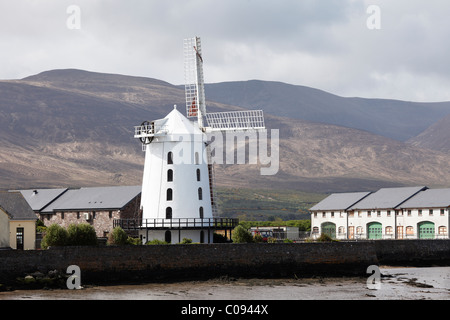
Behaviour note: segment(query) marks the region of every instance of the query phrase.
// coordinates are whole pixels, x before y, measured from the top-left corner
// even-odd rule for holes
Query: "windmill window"
[[[197,152],[195,152],[195,164],[198,165],[199,163],[199,153]]]
[[[171,169],[170,168],[167,172],[167,180],[168,182],[172,182],[173,180],[173,170]]]
[[[198,188],[198,199],[201,200],[202,200],[202,188]]]
[[[170,187],[168,190],[167,188],[166,196],[166,200],[168,201],[172,201],[173,199],[173,191]]]
[[[167,207],[166,210],[166,219],[172,219],[172,209],[171,207]]]
[[[197,169],[196,171],[197,181],[200,181],[201,176],[200,169]]]
[[[203,207],[200,207],[199,210],[199,215],[202,220],[204,217],[204,212]]]
[[[169,152],[167,158],[167,163],[169,164],[173,164],[173,153],[171,152]]]

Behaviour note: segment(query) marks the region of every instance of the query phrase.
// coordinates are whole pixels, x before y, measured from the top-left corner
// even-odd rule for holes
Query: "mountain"
[[[450,153],[450,116],[446,116],[435,123],[428,128],[417,136],[408,140],[408,142],[410,145],[422,148],[428,148],[434,150]]]
[[[44,187],[65,187],[111,185],[133,185],[141,183],[144,159],[139,141],[133,139],[133,127],[147,120],[159,119],[168,114],[175,104],[184,108],[184,89],[163,81],[148,78],[99,73],[70,69],[48,71],[19,80],[0,81],[0,188],[6,189]],[[441,151],[426,149],[364,130],[316,121],[300,119],[305,114],[300,107],[275,102],[272,83],[257,82],[257,86],[267,86],[267,91],[259,90],[263,98],[250,97],[255,91],[243,92],[242,104],[231,89],[229,96],[236,100],[230,105],[214,101],[210,84],[206,88],[208,111],[243,110],[249,100],[273,101],[273,107],[267,101],[265,113],[267,129],[279,129],[280,141],[280,164],[278,174],[270,176],[261,176],[258,165],[216,165],[216,181],[219,186],[276,189],[287,189],[320,192],[332,192],[366,190],[374,190],[380,187],[410,185],[446,186],[450,184],[449,154]],[[285,97],[285,101],[308,101],[311,116],[316,109],[325,118],[326,110],[335,99],[343,101],[335,108],[348,108],[359,99],[337,97],[315,89],[304,88],[304,93]],[[429,107],[406,102],[397,102],[405,110],[422,112]],[[409,127],[404,123],[418,116],[409,114],[396,124],[400,128]],[[279,93],[293,90],[292,86],[277,83]],[[446,102],[428,108],[444,113]],[[386,122],[392,122],[392,111],[386,114]],[[360,99],[369,105],[379,103],[366,99]]]
[[[432,103],[422,103],[382,99],[347,98],[334,95],[317,89],[278,82],[252,80],[250,81],[228,82],[212,84],[207,84],[205,88],[209,99],[226,104],[237,105],[250,109],[260,108],[266,112],[279,116],[316,122],[331,124],[364,130],[396,140],[405,141],[417,135],[444,116],[450,114],[450,102]]]

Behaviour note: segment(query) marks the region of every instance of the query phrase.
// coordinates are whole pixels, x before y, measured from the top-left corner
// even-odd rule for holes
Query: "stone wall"
[[[380,264],[396,266],[394,265],[407,266],[430,266],[437,265],[450,266],[450,240],[383,240],[381,241],[373,241],[377,255]]]
[[[14,251],[14,250],[0,251],[0,283],[7,283],[21,276],[35,272],[47,273],[51,270],[57,270],[64,273],[69,265],[78,265],[81,269],[82,283],[94,283],[135,282],[204,279],[228,276],[237,277],[286,277],[325,276],[348,276],[365,275],[368,265],[408,263],[402,265],[434,265],[450,265],[450,241],[444,240],[404,240],[396,240],[391,243],[383,241],[281,244],[213,244],[161,245],[107,247],[63,247],[46,250]]]

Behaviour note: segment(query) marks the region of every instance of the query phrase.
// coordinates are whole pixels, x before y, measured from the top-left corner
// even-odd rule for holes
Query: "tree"
[[[42,239],[41,246],[44,249],[48,249],[48,247],[53,246],[63,246],[67,245],[68,241],[68,234],[67,230],[62,227],[61,226],[56,224],[51,224],[47,229],[44,238]]]
[[[233,230],[232,235],[232,239],[233,243],[249,243],[253,242],[253,238],[250,232],[247,231],[243,226],[239,225]]]
[[[70,224],[67,230],[68,234],[68,241],[69,245],[78,246],[97,245],[97,238],[95,230],[92,226],[86,223],[80,224]]]

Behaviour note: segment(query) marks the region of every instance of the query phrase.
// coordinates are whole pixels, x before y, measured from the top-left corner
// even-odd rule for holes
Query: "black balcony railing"
[[[190,228],[199,228],[222,229],[234,229],[239,223],[239,219],[231,218],[175,218],[171,219],[113,219],[113,227],[120,227],[124,230],[155,229]]]

